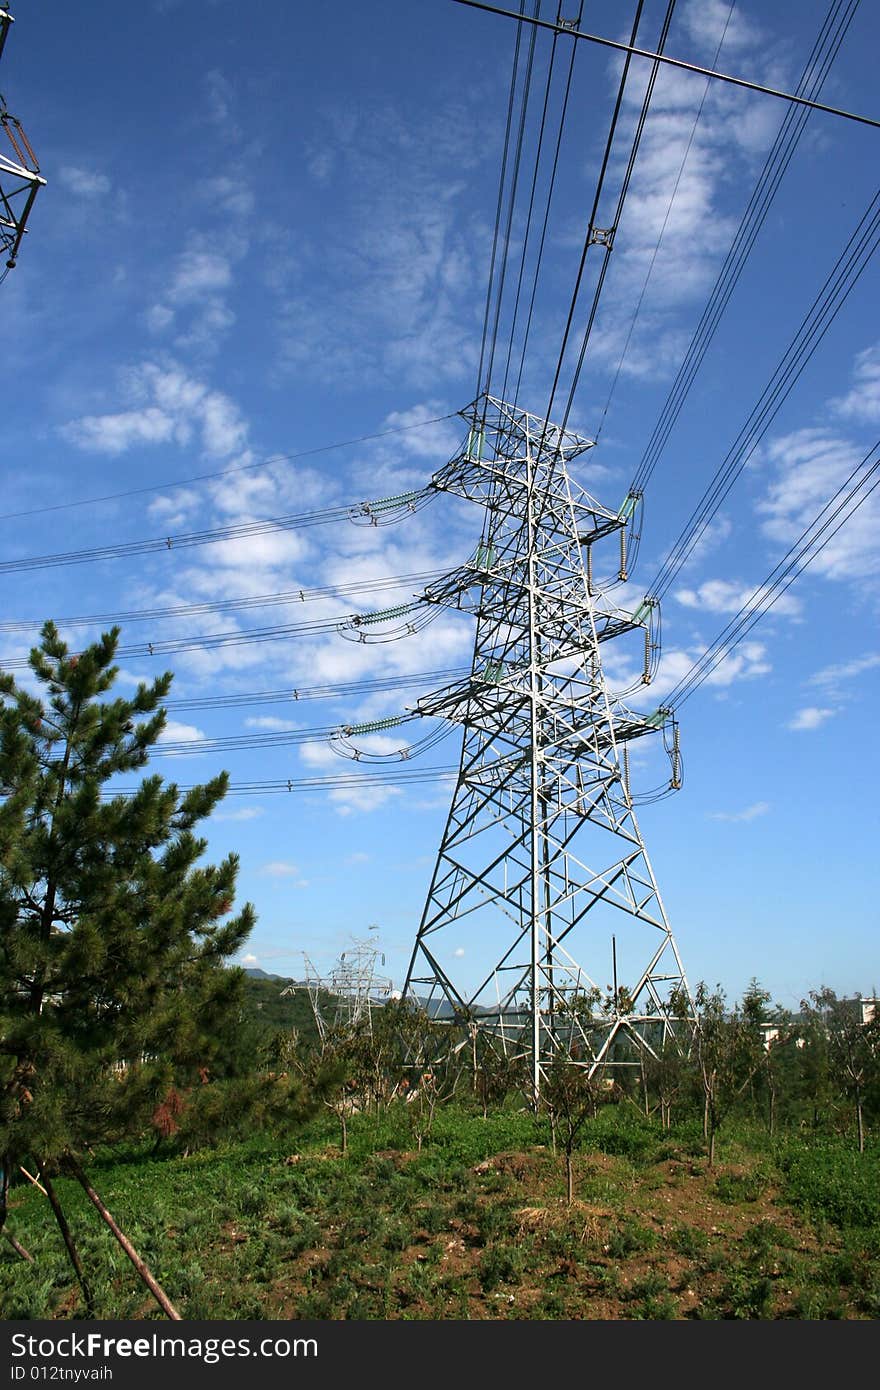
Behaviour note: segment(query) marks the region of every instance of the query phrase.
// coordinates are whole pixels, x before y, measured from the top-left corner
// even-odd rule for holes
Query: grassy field
[[[665,1135],[630,1106],[608,1107],[586,1126],[575,1159],[575,1200],[566,1205],[564,1159],[553,1154],[546,1122],[516,1108],[484,1118],[452,1105],[439,1112],[431,1137],[417,1150],[405,1108],[352,1119],[348,1153],[341,1155],[330,1115],[290,1135],[165,1158],[138,1153],[94,1159],[89,1172],[99,1192],[187,1319],[872,1319],[880,1315],[880,1145],[859,1156],[844,1138],[784,1137],[774,1143],[742,1125],[723,1136],[715,1169],[708,1169],[698,1126],[686,1124]],[[10,1228],[35,1258],[29,1265],[0,1245],[0,1294],[6,1319],[86,1316],[45,1198],[33,1188],[13,1189]],[[57,1181],[94,1288],[98,1317],[151,1318],[162,1315],[76,1185]]]

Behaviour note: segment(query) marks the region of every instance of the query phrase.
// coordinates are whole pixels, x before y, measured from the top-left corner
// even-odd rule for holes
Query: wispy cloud
[[[169,719],[159,736],[158,742],[163,743],[183,741],[200,741],[206,738],[205,733],[196,726]]]
[[[298,866],[288,861],[272,861],[262,864],[258,872],[264,875],[271,877],[298,877],[300,873]]]
[[[810,678],[809,684],[830,687],[835,687],[842,683],[855,678],[869,671],[880,667],[880,653],[872,653],[863,657],[854,659],[848,662],[829,666],[819,671]]]
[[[880,421],[880,344],[876,344],[858,354],[855,360],[852,387],[844,396],[833,399],[830,403],[831,409],[841,418],[857,422],[874,424]]]
[[[245,718],[245,726],[249,728],[280,732],[291,731],[297,729],[297,723],[272,716],[258,716]]]
[[[211,819],[215,821],[228,822],[246,822],[260,818],[265,814],[265,808],[258,806],[246,806],[227,811],[221,811],[213,813]]]
[[[105,196],[111,191],[112,185],[110,179],[103,173],[82,167],[66,165],[59,168],[58,177],[61,185],[76,196],[86,198],[97,198]]]
[[[786,727],[793,731],[811,731],[817,729],[838,712],[831,708],[807,707],[800,710],[789,722]]]
[[[118,455],[138,446],[174,443],[183,447],[196,439],[206,455],[216,458],[227,457],[244,446],[249,429],[235,403],[227,396],[194,377],[180,364],[170,359],[163,362],[145,361],[123,374],[123,393],[131,404],[129,409],[101,414],[84,415],[61,427],[61,434],[68,442],[85,451]]]
[[[771,810],[770,803],[763,801],[759,801],[741,810],[733,812],[717,812],[709,813],[709,819],[725,822],[749,822],[765,815]]]
[[[674,598],[685,607],[711,613],[737,613],[756,595],[757,589],[737,581],[719,580],[707,580],[695,589],[685,588],[674,591]],[[774,604],[773,610],[776,615],[797,616],[802,612],[802,603],[795,596],[783,595]]]
[[[705,79],[666,67],[659,71],[653,92],[651,117],[645,128],[618,233],[608,281],[590,347],[593,366],[620,370],[624,377],[662,380],[673,373],[689,340],[674,317],[679,309],[702,298],[713,282],[736,225],[726,208],[730,173],[749,169],[773,140],[779,117],[764,103],[722,90],[719,83],[707,89]],[[760,27],[716,0],[698,1],[680,9],[680,20],[700,61],[711,62],[723,35],[723,51],[748,61],[754,73],[767,68]],[[634,130],[648,75],[647,66],[627,82],[623,117]],[[649,287],[631,332],[632,319],[645,284]],[[608,65],[615,85],[618,77],[619,60]]]
[[[320,246],[304,242],[282,254],[275,278],[284,284],[277,321],[279,373],[334,382],[337,388],[392,381],[420,386],[453,383],[457,392],[474,376],[477,363],[472,309],[488,260],[474,255],[488,240],[488,231],[469,199],[470,185],[463,168],[488,158],[492,145],[486,113],[458,99],[416,121],[405,120],[390,103],[372,110],[368,121],[352,121],[349,112],[326,111],[320,150],[310,163],[318,198],[334,193],[333,216],[327,219],[327,238]],[[398,176],[390,181],[386,175],[389,159],[397,162]],[[355,243],[347,232],[352,222],[360,229]]]
[[[821,427],[807,427],[774,440],[766,446],[766,458],[774,475],[757,507],[763,533],[770,539],[789,547],[812,523],[821,510],[845,483],[864,457],[864,449],[854,441]],[[811,572],[836,580],[860,579],[880,573],[880,497],[875,491],[859,508],[811,561]]]

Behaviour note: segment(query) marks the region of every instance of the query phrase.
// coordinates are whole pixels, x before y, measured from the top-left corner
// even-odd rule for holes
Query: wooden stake
[[[63,1209],[50,1179],[44,1171],[43,1175],[45,1185],[42,1189],[50,1202],[65,1244],[72,1265],[81,1288],[87,1311],[90,1317],[94,1316],[93,1297],[84,1272],[78,1251],[69,1228]],[[31,1179],[37,1186],[35,1179]]]
[[[25,1177],[45,1195],[48,1195],[44,1186],[26,1169],[20,1164],[20,1170]]]
[[[65,1165],[77,1180],[109,1229],[134,1266],[139,1276],[149,1289],[169,1319],[179,1321],[183,1319],[155,1278],[152,1273],[118,1225],[88,1180],[86,1175],[75,1158],[68,1154],[65,1159]]]
[[[4,1229],[2,1234],[21,1258],[30,1263],[35,1263],[34,1258],[16,1239],[11,1233]]]

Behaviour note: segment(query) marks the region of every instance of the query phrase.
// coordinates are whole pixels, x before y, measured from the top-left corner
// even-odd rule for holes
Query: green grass
[[[94,1184],[186,1319],[588,1318],[655,1319],[876,1318],[880,1312],[880,1151],[858,1155],[844,1139],[785,1138],[770,1146],[759,1130],[730,1126],[710,1171],[687,1123],[665,1134],[630,1106],[606,1107],[585,1128],[575,1155],[575,1203],[567,1207],[563,1157],[552,1153],[547,1125],[514,1104],[486,1119],[461,1105],[438,1109],[433,1132],[416,1152],[405,1107],[352,1118],[348,1155],[341,1155],[336,1121],[327,1113],[290,1132],[164,1158],[138,1146],[96,1156],[88,1168]],[[86,1315],[48,1205],[34,1188],[14,1187],[9,1227],[36,1258],[31,1266],[0,1244],[0,1300],[8,1320]],[[57,1187],[91,1279],[98,1318],[158,1318],[160,1312],[76,1183],[59,1177]]]

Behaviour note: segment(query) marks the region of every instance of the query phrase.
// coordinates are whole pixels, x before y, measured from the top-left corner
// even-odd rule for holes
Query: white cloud
[[[749,822],[767,814],[771,808],[769,802],[759,801],[739,811],[733,812],[717,812],[709,814],[709,819],[727,822]]]
[[[806,707],[798,712],[788,724],[787,729],[794,731],[811,731],[818,728],[827,720],[835,715],[836,711],[830,708]]]
[[[264,875],[272,877],[298,877],[300,872],[299,867],[289,861],[270,861],[261,866],[259,872]]]
[[[183,525],[192,511],[200,502],[198,494],[188,489],[179,489],[172,496],[160,495],[150,501],[147,509],[148,515],[168,529],[173,529]]]
[[[393,786],[371,785],[358,786],[352,785],[345,788],[334,789],[328,794],[339,815],[347,816],[356,811],[365,813],[374,811],[385,805],[388,801],[401,795],[401,789]]]
[[[243,175],[233,178],[226,175],[221,175],[203,181],[198,187],[198,192],[221,211],[239,217],[247,217],[253,212],[255,205],[254,193],[245,180]]]
[[[811,526],[820,512],[862,462],[864,451],[853,442],[823,428],[804,428],[777,439],[766,447],[766,457],[775,474],[757,506],[763,534],[788,548]],[[827,543],[810,563],[810,571],[835,580],[862,579],[880,573],[880,494],[874,492],[835,534],[825,533]]]
[[[862,423],[874,424],[880,421],[880,343],[857,354],[853,371],[853,386],[847,394],[830,402],[831,409],[840,417]]]
[[[167,721],[157,741],[163,743],[185,741],[200,741],[206,738],[205,733],[196,726],[176,721],[172,719]]]
[[[231,266],[228,258],[216,252],[200,250],[187,250],[180,255],[168,289],[168,295],[173,302],[186,303],[218,290],[227,288],[231,283]]]
[[[708,580],[694,589],[682,589],[675,591],[674,596],[683,606],[712,613],[738,613],[756,594],[759,590],[735,581],[719,580]],[[798,616],[802,609],[802,603],[791,595],[782,595],[773,606],[773,612],[778,615]]]
[[[78,166],[62,166],[58,175],[60,183],[71,192],[77,196],[88,198],[102,197],[109,193],[112,187],[110,179],[105,174]]]
[[[258,716],[245,718],[245,727],[265,730],[282,732],[295,730],[298,726],[295,722],[272,716]]]
[[[146,361],[124,373],[123,388],[133,408],[122,412],[84,416],[61,427],[62,436],[82,450],[118,455],[135,446],[173,442],[179,445],[187,445],[196,433],[200,435],[203,452],[212,457],[225,457],[243,448],[249,429],[234,401],[193,377],[179,363]]]
[[[259,966],[259,957],[252,953],[246,953],[240,957],[239,964],[246,967],[249,966]]]
[[[159,303],[152,306],[146,313],[146,321],[149,331],[156,334],[161,333],[173,323],[175,316],[174,312],[169,306]]]
[[[354,120],[337,110],[326,114],[320,156],[311,161],[312,176],[323,187],[333,174],[344,193],[321,245],[302,241],[285,253],[277,323],[280,373],[332,381],[339,387],[393,381],[398,392],[402,381],[436,389],[436,383],[454,382],[457,396],[477,368],[477,350],[469,324],[487,257],[488,230],[479,211],[469,203],[465,165],[487,159],[489,113],[456,98],[444,108],[433,107],[420,121],[403,120],[392,104],[372,107],[367,120]],[[360,228],[354,245],[345,229],[354,224]],[[389,160],[398,169],[398,178],[387,179]]]
[[[753,47],[762,41],[763,36],[761,28],[733,7],[728,0],[691,0],[681,10],[681,21],[689,35],[705,52],[713,54],[723,34],[723,49],[733,52]]]
[[[210,819],[215,821],[232,822],[245,822],[259,818],[265,814],[265,808],[258,806],[248,806],[229,811],[215,812]]]
[[[704,648],[678,649],[670,648],[663,651],[657,675],[648,687],[640,687],[641,673],[628,665],[625,658],[617,658],[612,650],[605,654],[604,664],[607,678],[612,689],[619,691],[634,686],[644,692],[639,696],[641,708],[646,701],[659,701],[677,686],[680,681],[690,673],[703,654]],[[766,647],[762,643],[748,641],[741,643],[723,658],[705,679],[705,684],[724,689],[739,680],[756,679],[769,673],[773,669],[766,657]]]
[[[62,427],[61,434],[71,443],[85,451],[117,455],[139,445],[152,445],[169,442],[175,435],[175,423],[170,417],[153,405],[140,410],[106,414],[101,416],[86,415]]]
[[[464,948],[460,947],[453,950],[453,956],[459,959],[464,957],[466,953]]]
[[[238,102],[232,84],[221,70],[215,69],[208,72],[203,81],[209,117],[211,121],[221,129],[226,139],[237,144],[241,138],[241,129],[234,119],[234,112],[237,108]]]
[[[880,653],[872,653],[860,658],[856,658],[849,662],[836,665],[829,666],[818,672],[810,678],[809,684],[823,686],[835,686],[841,682],[852,679],[880,666]]]

